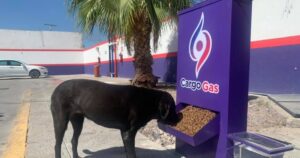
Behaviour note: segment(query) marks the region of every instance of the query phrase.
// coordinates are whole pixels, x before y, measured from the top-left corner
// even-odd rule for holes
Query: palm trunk
[[[150,21],[149,17],[141,15],[137,16],[135,20],[137,20],[136,22],[134,36],[134,58],[135,76],[134,76],[132,84],[136,86],[140,86],[150,88],[155,86],[157,82],[157,78],[153,75],[152,70],[153,59],[151,54],[150,47],[150,36],[152,29],[151,21]]]

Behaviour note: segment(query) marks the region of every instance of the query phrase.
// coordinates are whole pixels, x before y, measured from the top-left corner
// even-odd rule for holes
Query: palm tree
[[[124,37],[128,51],[132,46],[134,49],[134,59],[135,75],[133,79],[133,85],[148,87],[153,87],[158,82],[152,71],[153,60],[151,55],[150,44],[151,35],[153,38],[154,47],[156,47],[162,24],[162,21],[167,18],[170,18],[169,22],[176,21],[177,12],[180,10],[190,6],[193,0],[67,0],[70,11],[77,17],[84,31],[88,32],[92,32],[95,27],[97,27],[108,35],[109,40],[112,40],[115,36]]]

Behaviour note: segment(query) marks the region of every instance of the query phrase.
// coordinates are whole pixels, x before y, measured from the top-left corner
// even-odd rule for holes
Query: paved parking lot
[[[129,80],[120,78],[116,79],[108,78],[109,77],[96,78],[86,75],[72,75],[70,76],[52,76],[48,78],[32,79],[27,78],[17,79],[6,79],[0,78],[0,152],[0,158],[4,151],[7,151],[9,138],[16,123],[16,120],[23,103],[30,103],[30,112],[28,116],[28,133],[25,132],[24,136],[26,136],[26,151],[24,150],[25,157],[29,158],[54,157],[54,152],[53,148],[54,144],[54,136],[52,120],[50,109],[50,97],[55,87],[65,80],[77,78],[81,78],[96,79],[110,83],[129,84]],[[84,127],[79,141],[79,145],[78,149],[79,155],[87,158],[91,157],[120,158],[125,157],[123,148],[123,144],[118,130],[104,128],[95,124],[89,120],[85,119]],[[159,144],[151,141],[143,135],[138,134],[136,139],[137,153],[138,156],[144,158],[166,158],[178,158],[182,156],[175,153],[173,149],[166,149]],[[260,133],[294,143],[296,150],[284,157],[288,158],[297,158],[299,154],[299,144],[300,142],[297,136],[299,133],[299,128],[281,128],[273,127],[265,131],[263,129]],[[70,142],[73,132],[70,125],[67,130],[62,148],[62,152],[63,158],[71,158],[71,144]]]

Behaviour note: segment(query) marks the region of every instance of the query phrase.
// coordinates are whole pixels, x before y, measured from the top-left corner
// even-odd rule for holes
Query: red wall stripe
[[[106,41],[102,41],[88,48],[84,49],[84,51],[90,50],[102,45],[103,45],[108,43],[107,39]]]
[[[154,54],[151,56],[155,59],[160,58],[164,58],[173,57],[177,56],[177,52],[170,52],[166,53],[158,54]]]
[[[252,49],[261,48],[276,47],[281,46],[298,45],[300,44],[300,35],[296,36],[292,36],[280,38],[271,39],[255,41],[251,42],[251,47]]]
[[[296,35],[298,36],[291,36],[280,38],[268,39],[264,40],[252,41],[251,43],[251,47],[252,49],[261,48],[275,47],[282,46],[296,45],[300,45],[300,35]],[[23,51],[40,52],[51,52],[55,53],[60,52],[76,52],[78,53],[89,50],[94,49],[94,48],[108,43],[108,41],[102,41],[89,48],[81,49],[20,49],[4,48],[0,48],[0,51]],[[158,55],[153,55],[154,58],[158,57],[159,59],[162,55],[160,54]],[[128,60],[132,60],[130,59],[125,59]]]
[[[78,52],[81,53],[84,51],[90,50],[95,48],[96,47],[103,45],[108,43],[108,41],[103,41],[101,42],[100,42],[96,44],[95,45],[88,48],[80,49],[20,49],[4,48],[0,48],[0,51],[19,51],[17,52],[23,51],[40,52],[40,53],[43,52],[51,52],[56,53],[63,52],[78,53]]]
[[[292,36],[280,38],[271,39],[255,41],[251,42],[251,47],[252,49],[263,48],[275,47],[282,46],[296,45],[300,45],[300,35],[296,36]],[[68,52],[72,53],[77,52],[81,52],[92,49],[94,48],[108,43],[108,41],[103,41],[89,48],[83,49],[8,49],[10,48],[4,49],[0,49],[0,51],[22,51],[41,52],[54,52],[52,53],[61,52]],[[34,64],[32,65],[49,66],[85,66],[94,65],[98,62],[91,62],[89,63],[82,63],[62,64]],[[177,56],[177,52],[166,52],[168,53],[154,54],[152,55],[154,59],[165,58],[173,57]],[[124,58],[122,62],[130,62],[134,60],[133,56],[128,58]],[[104,64],[108,64],[110,62],[108,61],[103,61],[100,63]],[[117,62],[121,62],[120,58],[119,60],[118,58]]]
[[[40,66],[44,66],[48,67],[55,66],[83,66],[86,64],[78,63],[74,63],[70,64],[32,64],[30,65]]]
[[[33,64],[31,65],[44,66],[89,66],[97,64],[97,62],[91,62],[89,63],[81,63],[65,64]],[[177,56],[177,52],[173,52],[169,53],[157,54],[152,55],[154,59],[165,58],[173,57]],[[133,56],[128,58],[124,58],[123,61],[124,62],[130,62],[134,60]],[[101,64],[107,64],[110,62],[108,61],[101,61]],[[119,59],[116,61],[121,62],[121,60]]]
[[[76,53],[80,53],[84,51],[86,49],[15,49],[5,48],[1,48],[0,51],[4,51],[23,52],[27,51],[34,52],[42,53],[45,52],[51,52],[55,53],[64,52]]]
[[[173,57],[177,56],[177,52],[168,52],[166,53],[156,54],[152,54],[152,56],[154,59],[165,58]],[[129,62],[134,61],[134,58],[133,57],[129,57],[127,58],[123,58],[123,62]],[[121,62],[121,60],[119,59],[116,61]]]

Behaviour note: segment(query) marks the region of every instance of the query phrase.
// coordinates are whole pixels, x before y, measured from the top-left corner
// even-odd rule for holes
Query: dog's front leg
[[[136,129],[130,129],[128,130],[124,130],[126,131],[121,130],[121,134],[124,145],[125,150],[126,154],[126,157],[129,158],[136,158],[135,147],[135,138],[137,131]]]

